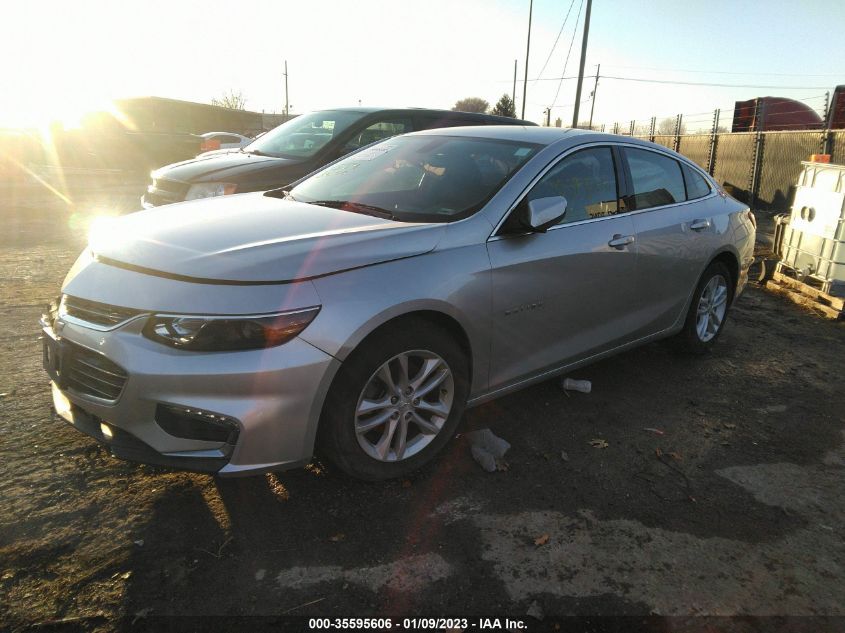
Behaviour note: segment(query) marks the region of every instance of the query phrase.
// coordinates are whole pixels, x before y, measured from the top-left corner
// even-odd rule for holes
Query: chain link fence
[[[653,138],[653,142],[668,148],[674,150],[675,146],[675,135],[663,134],[655,134]]]
[[[708,135],[697,134],[699,135],[682,135],[679,139],[679,152],[696,163],[706,171],[709,167],[708,163],[710,155],[711,137]]]
[[[831,140],[830,138],[831,148],[831,162],[838,164],[845,164],[845,130],[836,131],[830,132]]]
[[[757,208],[781,212],[788,211],[791,205],[796,181],[801,168],[800,162],[808,160],[812,154],[830,153],[832,163],[845,164],[845,130],[782,131],[705,134],[655,134],[652,138],[647,134],[636,133],[633,137],[654,142],[670,149],[675,149],[712,174],[718,183],[725,187],[731,195]],[[630,128],[618,132],[626,136],[630,135]],[[826,134],[830,139],[825,143]]]
[[[713,175],[717,182],[722,185],[735,197],[747,203],[751,203],[752,176],[754,164],[756,140],[756,133],[732,133],[716,135],[715,144],[715,159],[713,169]]]
[[[756,194],[757,206],[784,211],[790,206],[796,181],[801,169],[800,161],[809,159],[810,155],[821,153],[823,148],[823,132],[785,131],[764,133],[762,141],[762,155],[759,168],[759,183]]]

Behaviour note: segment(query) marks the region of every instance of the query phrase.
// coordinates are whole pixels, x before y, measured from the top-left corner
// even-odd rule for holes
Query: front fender
[[[370,334],[380,327],[399,317],[418,311],[434,311],[454,319],[466,333],[472,352],[473,379],[471,393],[483,391],[487,385],[489,370],[491,302],[490,265],[485,246],[481,244],[436,251],[428,254],[328,276],[313,281],[323,307],[319,315],[300,336],[311,344],[342,361]]]

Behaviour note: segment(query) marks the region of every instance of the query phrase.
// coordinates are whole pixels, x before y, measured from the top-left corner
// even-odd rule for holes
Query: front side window
[[[331,140],[347,129],[366,114],[361,112],[323,111],[299,116],[268,132],[243,149],[246,153],[254,152],[282,158],[307,158],[314,155]]]
[[[410,222],[450,222],[467,217],[479,209],[538,149],[535,144],[488,139],[425,135],[392,138],[357,152],[306,179],[288,193],[294,200],[375,215]]]
[[[685,201],[686,197],[684,182],[679,162],[671,158],[653,151],[634,149],[626,147],[624,151],[628,164],[632,180],[633,194],[628,202],[631,209],[644,209]]]
[[[578,151],[566,157],[541,178],[526,197],[527,201],[550,196],[564,196],[567,201],[566,213],[561,221],[562,224],[613,215],[619,212],[617,185],[612,150],[608,147],[596,147]]]

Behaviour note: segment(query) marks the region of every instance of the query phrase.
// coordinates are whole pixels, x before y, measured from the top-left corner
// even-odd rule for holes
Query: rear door
[[[564,195],[569,203],[562,222],[543,233],[523,233],[512,220],[519,204],[488,243],[492,269],[493,340],[490,385],[494,388],[614,347],[629,340],[638,326],[631,318],[631,307],[637,301],[636,278],[637,247],[633,222],[620,199],[620,188],[617,176],[618,153],[609,145],[598,145],[570,152],[552,164],[526,194],[523,201],[557,195]]]
[[[623,146],[622,151],[629,188],[624,199],[631,211],[638,242],[638,310],[644,318],[642,335],[656,333],[672,326],[682,314],[687,300],[693,290],[704,267],[715,248],[717,216],[714,212],[717,198],[704,176],[696,169],[664,153],[646,148]]]

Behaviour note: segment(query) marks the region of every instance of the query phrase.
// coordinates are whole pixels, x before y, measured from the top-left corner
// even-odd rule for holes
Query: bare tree
[[[241,110],[245,110],[245,99],[240,91],[236,92],[230,89],[228,93],[224,93],[220,98],[212,98],[211,103],[213,105],[232,109]]]
[[[668,117],[661,120],[658,125],[656,133],[663,135],[671,135],[675,134],[676,130],[677,121],[676,117]],[[682,120],[680,134],[686,134],[686,125]]]
[[[515,105],[511,97],[505,92],[494,107],[491,113],[495,115],[504,116],[514,118],[516,117]]]
[[[489,104],[486,100],[476,97],[469,97],[457,101],[452,109],[454,111],[473,112],[486,113],[489,108]]]

